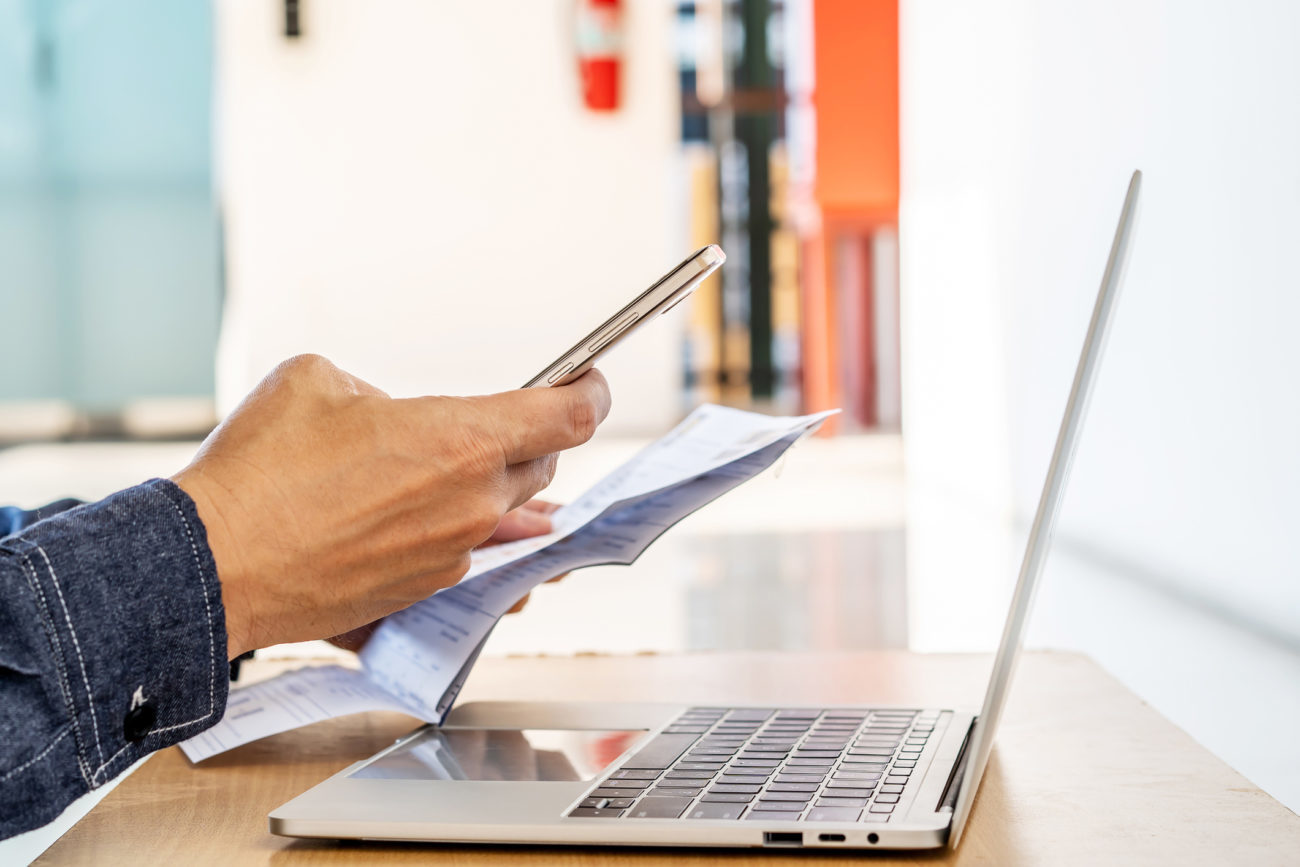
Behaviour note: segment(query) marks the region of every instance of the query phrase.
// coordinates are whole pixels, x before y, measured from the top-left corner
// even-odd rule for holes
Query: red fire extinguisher
[[[596,111],[612,111],[618,108],[620,97],[620,81],[623,47],[622,0],[577,0],[576,21],[576,46],[580,78],[585,106]]]

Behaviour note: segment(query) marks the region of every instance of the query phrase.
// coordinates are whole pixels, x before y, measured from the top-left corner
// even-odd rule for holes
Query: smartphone
[[[560,386],[575,380],[593,366],[597,359],[636,330],[678,304],[688,296],[711,274],[725,262],[725,253],[716,245],[710,245],[697,251],[577,343],[525,384],[523,388]]]

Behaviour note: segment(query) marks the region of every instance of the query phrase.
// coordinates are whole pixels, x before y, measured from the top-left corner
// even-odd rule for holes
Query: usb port
[[[764,845],[771,846],[781,846],[798,847],[802,846],[803,840],[803,834],[800,832],[764,832]]]

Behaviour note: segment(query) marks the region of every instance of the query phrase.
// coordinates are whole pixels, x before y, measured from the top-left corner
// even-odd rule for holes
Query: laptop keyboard
[[[598,784],[568,816],[592,818],[667,818],[886,823],[908,788],[911,774],[939,717],[940,711],[811,709],[691,708]]]

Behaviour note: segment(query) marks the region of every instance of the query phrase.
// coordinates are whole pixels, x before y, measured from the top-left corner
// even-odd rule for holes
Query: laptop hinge
[[[936,808],[936,812],[953,812],[967,766],[967,754],[970,741],[970,735],[975,726],[976,718],[972,722],[966,733],[963,743],[944,790]]]

